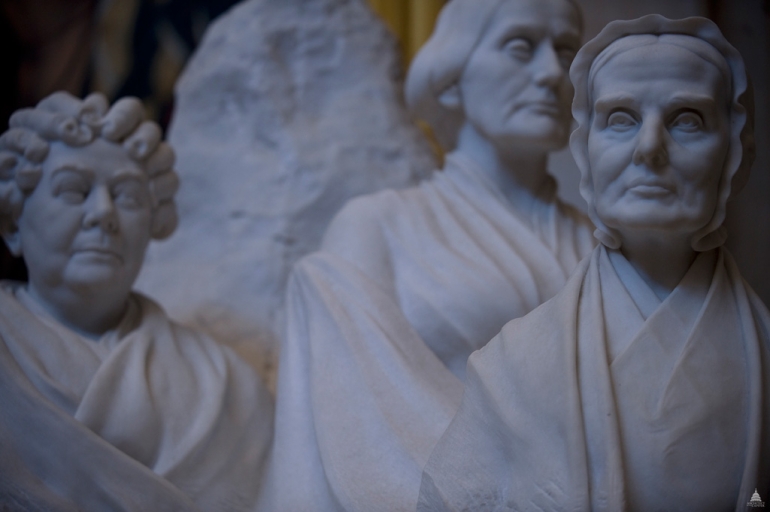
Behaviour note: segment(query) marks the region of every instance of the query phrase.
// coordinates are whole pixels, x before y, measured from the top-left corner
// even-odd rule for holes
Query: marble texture
[[[770,372],[770,313],[743,278],[724,244],[726,202],[745,185],[754,155],[752,99],[742,59],[713,23],[701,17],[674,21],[653,15],[630,21],[612,22],[579,52],[569,72],[576,89],[572,112],[578,124],[569,144],[582,173],[581,190],[602,244],[581,264],[561,292],[530,314],[509,322],[491,342],[470,357],[462,404],[424,467],[418,511],[526,509],[645,510],[745,510],[754,492],[770,493],[770,455],[768,439]]]
[[[577,0],[584,13],[584,36],[586,41],[597,35],[605,25],[614,20],[627,19],[634,19],[649,14],[659,14],[672,19],[676,19],[694,16],[709,17],[709,11],[708,0],[682,0],[674,2],[667,0],[646,0],[642,2],[630,0]],[[551,155],[550,167],[559,184],[559,192],[561,199],[585,212],[586,204],[579,191],[580,172],[575,163],[569,148],[565,148]]]
[[[460,1],[449,2],[442,12],[436,30],[410,68],[406,86],[408,102],[414,114],[429,122],[448,151],[444,168],[416,187],[362,196],[351,200],[332,221],[319,251],[296,264],[287,292],[287,331],[282,352],[277,391],[276,436],[267,488],[260,505],[263,510],[415,510],[422,466],[460,401],[467,355],[484,344],[508,319],[524,315],[558,292],[575,266],[593,248],[592,226],[586,217],[557,200],[555,182],[546,171],[548,153],[566,144],[570,123],[568,102],[573,98],[566,70],[580,43],[579,12],[566,0]]]
[[[150,249],[137,288],[164,302],[174,318],[198,327],[231,345],[271,380],[283,321],[283,296],[290,267],[300,256],[317,249],[329,220],[348,198],[380,189],[413,185],[436,165],[433,155],[421,133],[411,122],[403,105],[399,59],[395,41],[363,0],[246,0],[211,24],[202,43],[189,62],[177,86],[175,112],[169,136],[177,151],[183,183],[177,199],[182,220],[174,239]]]
[[[145,120],[141,101],[125,97],[110,107],[102,94],[92,94],[83,101],[61,91],[44,99],[34,108],[18,110],[9,121],[11,128],[0,136],[0,233],[12,253],[25,259],[29,273],[29,283],[0,282],[0,438],[3,446],[0,461],[0,508],[12,510],[176,510],[245,511],[254,509],[272,436],[272,399],[255,371],[231,351],[205,335],[173,323],[157,303],[131,290],[149,242],[171,236],[177,221],[174,195],[178,187],[173,150],[162,140],[159,126]]]

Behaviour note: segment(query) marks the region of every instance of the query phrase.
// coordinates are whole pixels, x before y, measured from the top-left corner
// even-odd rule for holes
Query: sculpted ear
[[[448,110],[455,111],[462,109],[462,95],[458,83],[454,83],[448,87],[439,95],[438,100],[441,105]]]

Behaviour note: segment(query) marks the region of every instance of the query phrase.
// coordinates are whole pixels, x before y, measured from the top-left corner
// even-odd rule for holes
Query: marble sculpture
[[[428,121],[449,153],[443,170],[416,187],[400,191],[391,190],[354,199],[333,219],[319,250],[296,265],[287,293],[287,330],[281,354],[277,396],[276,437],[267,488],[262,504],[264,510],[415,510],[422,466],[459,405],[467,355],[484,345],[510,319],[524,315],[558,292],[575,266],[594,248],[590,221],[557,199],[554,181],[545,170],[548,153],[566,144],[571,121],[569,107],[573,91],[566,72],[580,45],[582,21],[578,6],[569,0],[451,0],[442,11],[435,32],[415,60],[407,76],[406,96],[413,113]]]
[[[745,510],[755,491],[765,498],[770,492],[770,321],[768,310],[742,278],[729,252],[723,246],[726,202],[745,184],[753,158],[753,104],[742,59],[713,23],[701,17],[674,21],[653,14],[633,21],[613,21],[578,53],[569,72],[576,90],[572,111],[578,125],[569,143],[582,174],[581,189],[601,243],[556,296],[526,316],[509,322],[493,340],[469,358],[463,403],[424,467],[418,511],[471,510]]]
[[[209,338],[172,322],[155,302],[131,290],[150,240],[168,237],[176,227],[174,152],[162,139],[159,126],[143,119],[143,107],[136,98],[123,98],[110,107],[104,96],[94,93],[82,101],[62,91],[42,100],[35,108],[19,110],[10,118],[10,129],[0,137],[0,232],[12,253],[23,256],[29,270],[29,283],[0,282],[0,509],[34,511],[174,510],[252,511],[272,433],[271,398],[254,371],[231,352]]]
[[[435,168],[435,159],[425,137],[410,120],[402,98],[403,79],[395,40],[364,0],[245,0],[212,22],[176,86],[174,115],[168,136],[177,153],[182,183],[177,200],[183,223],[170,241],[152,245],[136,285],[137,289],[159,299],[172,317],[197,327],[230,346],[258,369],[267,382],[274,383],[280,342],[284,323],[284,296],[291,267],[300,257],[317,250],[329,222],[349,198],[387,188],[412,187]]]

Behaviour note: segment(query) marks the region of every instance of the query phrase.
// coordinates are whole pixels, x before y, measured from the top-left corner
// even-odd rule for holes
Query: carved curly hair
[[[175,230],[178,220],[174,197],[179,185],[178,177],[172,168],[176,157],[170,146],[161,140],[162,132],[156,123],[146,120],[142,103],[136,98],[126,97],[119,100],[110,107],[106,97],[100,93],[94,93],[81,100],[65,92],[57,92],[40,101],[36,107],[16,111],[9,120],[10,129],[0,136],[0,233],[16,230],[16,222],[21,214],[25,198],[35,189],[42,175],[42,165],[49,153],[50,141],[61,141],[72,147],[86,146],[98,137],[123,146],[129,157],[138,162],[148,175],[152,209],[151,236],[156,239],[166,238]]]

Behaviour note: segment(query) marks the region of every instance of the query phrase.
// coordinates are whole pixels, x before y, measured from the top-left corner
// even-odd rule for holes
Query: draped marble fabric
[[[573,208],[557,200],[555,180],[549,178],[529,212],[524,215],[517,211],[472,161],[455,152],[447,156],[446,168],[417,187],[401,191],[390,190],[351,201],[331,224],[322,246],[322,252],[334,255],[360,269],[393,300],[424,343],[463,381],[467,357],[489,341],[507,321],[527,313],[559,291],[574,268],[593,248],[593,225]]]
[[[744,510],[756,487],[762,497],[770,493],[770,313],[743,280],[729,253],[722,248],[700,254],[677,287],[662,303],[620,253],[600,246],[584,261],[562,291],[527,316],[508,323],[488,345],[470,357],[464,398],[457,414],[435,448],[423,472],[418,511],[467,510]]]
[[[523,315],[556,293],[580,259],[592,249],[592,228],[586,219],[556,199],[554,182],[547,184],[527,219],[517,213],[469,160],[450,154],[445,170],[414,189],[384,192],[351,201],[332,223],[321,250],[296,265],[287,293],[287,334],[282,350],[278,381],[276,438],[263,510],[313,510],[382,511],[415,510],[422,466],[459,404],[467,356],[486,343],[509,319]]]
[[[253,510],[272,435],[271,399],[255,373],[232,353],[210,339],[171,322],[157,304],[139,294],[131,295],[128,311],[118,327],[97,340],[86,339],[58,323],[17,284],[5,282],[0,285],[0,411],[0,446],[0,504],[25,510],[214,511]]]

